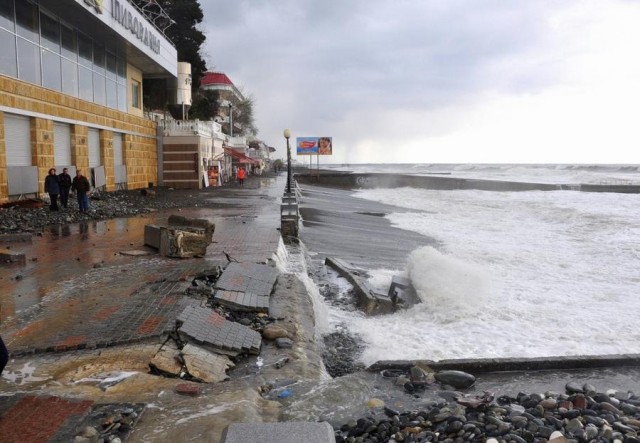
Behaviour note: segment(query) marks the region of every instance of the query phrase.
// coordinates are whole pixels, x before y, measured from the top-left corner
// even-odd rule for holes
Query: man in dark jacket
[[[57,211],[59,210],[57,202],[58,196],[60,193],[60,187],[58,179],[55,168],[51,168],[48,173],[48,175],[45,179],[44,186],[44,191],[49,194],[50,198],[50,211]]]
[[[87,212],[89,205],[89,201],[88,196],[90,189],[90,184],[87,178],[83,176],[80,170],[77,170],[76,175],[72,181],[72,188],[77,194],[77,198],[80,212]]]
[[[68,172],[68,168],[63,168],[63,172],[58,176],[60,188],[60,194],[61,204],[63,208],[67,208],[68,204],[69,191],[72,185],[72,179]]]

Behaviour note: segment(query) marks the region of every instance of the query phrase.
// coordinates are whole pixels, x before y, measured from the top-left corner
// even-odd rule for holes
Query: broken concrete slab
[[[183,323],[179,331],[187,335],[197,342],[211,348],[216,352],[223,354],[234,356],[244,352],[258,354],[261,346],[261,337],[259,333],[248,327],[227,320],[219,314],[209,308],[197,306],[188,306],[177,318]]]
[[[357,300],[358,307],[368,314],[373,315],[388,314],[394,312],[396,308],[395,303],[386,294],[382,294],[374,291],[361,274],[361,272],[348,263],[340,259],[329,257],[325,257],[325,264],[330,266],[338,272],[338,274],[344,278],[353,285]]]
[[[190,218],[179,215],[171,215],[168,220],[169,227],[179,227],[188,230],[184,228],[196,228],[203,229],[206,235],[205,239],[211,244],[213,235],[215,228],[215,224],[205,219],[198,219]]]
[[[210,243],[207,239],[207,235],[203,229],[192,228],[198,232],[191,232],[176,228],[166,227],[160,227],[160,254],[167,257],[182,258],[205,257],[207,247]]]
[[[214,292],[214,299],[224,306],[236,311],[253,312],[261,312],[268,313],[269,305],[269,296],[255,294],[247,292],[228,291],[224,290],[219,290]]]
[[[222,275],[215,284],[215,289],[230,291],[250,293],[261,296],[270,296],[279,273],[277,269],[268,265],[252,263],[241,263],[231,262],[225,269]]]
[[[197,379],[207,383],[213,383],[223,381],[228,379],[227,370],[235,366],[227,356],[213,353],[188,343],[181,351],[181,355],[184,361],[188,373]]]
[[[182,369],[182,364],[180,360],[180,351],[174,341],[167,341],[158,351],[150,362],[149,364],[151,368],[155,369],[159,372],[177,376],[180,376]]]
[[[177,215],[171,215],[168,220],[169,226],[167,227],[153,224],[145,225],[144,234],[144,244],[159,250],[161,255],[168,257],[181,258],[203,257],[206,253],[207,247],[211,242],[216,225],[204,219],[193,219]]]

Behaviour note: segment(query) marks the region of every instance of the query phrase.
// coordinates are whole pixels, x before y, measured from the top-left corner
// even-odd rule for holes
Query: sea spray
[[[490,271],[476,264],[465,262],[454,257],[443,254],[432,247],[428,246],[414,250],[410,255],[407,272],[418,295],[434,319],[441,322],[447,322],[475,315],[489,299],[491,290]]]

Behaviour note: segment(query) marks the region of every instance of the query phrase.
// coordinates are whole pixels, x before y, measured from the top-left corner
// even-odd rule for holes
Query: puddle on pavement
[[[127,264],[135,261],[137,257],[121,255],[120,251],[149,249],[144,246],[144,225],[151,223],[156,223],[160,215],[156,213],[147,216],[97,221],[90,221],[76,224],[48,226],[41,235],[33,235],[31,243],[8,243],[2,245],[14,251],[24,253],[26,257],[26,265],[0,266],[0,321],[42,301],[55,287],[58,283],[83,274],[95,266],[114,264]]]

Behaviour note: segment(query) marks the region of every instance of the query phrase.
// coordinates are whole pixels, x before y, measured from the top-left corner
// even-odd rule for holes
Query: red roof
[[[201,79],[201,85],[211,85],[220,84],[233,85],[232,81],[229,78],[226,74],[218,72],[206,72]]]

